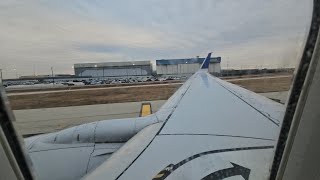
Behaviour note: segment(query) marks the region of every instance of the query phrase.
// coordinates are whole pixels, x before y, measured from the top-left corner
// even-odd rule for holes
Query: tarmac
[[[16,119],[15,123],[14,123],[17,128],[19,133],[23,135],[28,135],[46,133],[55,131],[63,129],[69,127],[81,124],[102,120],[127,118],[138,117],[140,112],[141,104],[144,102],[150,102],[152,107],[152,112],[156,112],[167,100],[159,100],[157,101],[153,101],[133,102],[125,103],[103,104],[96,105],[74,106],[64,107],[48,108],[38,109],[18,110],[14,110],[14,114]]]
[[[152,106],[152,113],[156,112],[167,100],[159,100],[157,101],[130,102],[126,103],[102,104],[94,105],[74,106],[64,107],[48,108],[38,109],[16,110],[15,109],[14,113],[16,120],[15,124],[18,129],[18,132],[23,135],[29,135],[53,132],[69,127],[81,124],[86,123],[102,120],[115,119],[120,119],[127,118],[138,117],[140,112],[141,104],[145,102],[150,102]],[[261,93],[263,95],[269,98],[278,100],[283,104],[287,101],[288,91],[281,92]]]

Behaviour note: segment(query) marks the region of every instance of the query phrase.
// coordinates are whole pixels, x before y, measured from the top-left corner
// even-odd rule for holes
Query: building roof
[[[124,61],[122,62],[110,62],[94,63],[80,63],[74,64],[74,68],[88,68],[105,67],[111,67],[128,66],[132,66],[136,65],[140,66],[145,65],[151,65],[151,62],[149,61]]]
[[[166,59],[156,60],[156,65],[170,65],[185,64],[185,63],[189,64],[196,63],[201,64],[205,58],[186,58],[184,59]],[[221,57],[213,57],[210,59],[210,63],[220,63],[221,61]]]

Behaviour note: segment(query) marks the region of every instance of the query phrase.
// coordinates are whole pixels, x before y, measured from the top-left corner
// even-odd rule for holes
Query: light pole
[[[54,84],[54,76],[53,67],[51,67],[51,71],[53,86]]]
[[[14,68],[13,71],[15,72],[16,78],[17,79],[18,79],[18,75],[16,71],[17,69]]]
[[[128,80],[128,68],[126,68],[126,72],[127,78]]]
[[[0,84],[2,84],[3,80],[2,73],[2,69],[0,69]]]
[[[133,65],[133,73],[132,73],[135,77],[137,73],[136,74],[136,70],[134,66],[135,66],[134,62],[132,65]]]
[[[229,67],[229,61],[227,59],[227,76],[229,76],[229,70],[228,65]]]
[[[35,65],[33,65],[33,75],[35,78],[36,74]]]

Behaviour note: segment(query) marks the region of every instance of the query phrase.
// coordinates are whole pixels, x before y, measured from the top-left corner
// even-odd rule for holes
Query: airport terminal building
[[[200,67],[200,66],[205,58],[201,58],[197,57],[197,58],[176,59],[166,59],[156,60],[156,64],[157,74],[160,75],[190,75],[196,72]],[[212,57],[210,61],[209,70],[209,72],[215,75],[220,75],[221,71],[221,65],[220,67],[221,57]]]
[[[151,75],[152,71],[152,66],[150,61],[127,61],[125,62],[116,62],[94,63],[84,63],[74,64],[74,71],[76,76],[81,77],[85,76],[88,77],[118,77],[139,76],[147,76]]]

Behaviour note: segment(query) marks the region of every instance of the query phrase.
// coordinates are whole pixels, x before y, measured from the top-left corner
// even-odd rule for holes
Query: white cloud
[[[140,60],[148,60],[160,58],[170,58],[187,57],[199,55],[203,56],[213,49],[216,54],[223,57],[223,66],[226,59],[236,67],[245,66],[269,65],[280,66],[292,66],[301,49],[311,16],[312,0],[308,3],[297,0],[288,0],[260,1],[252,0],[238,1],[230,0],[218,1],[204,0],[200,1],[194,0],[183,1],[179,0],[141,1],[60,1],[1,1],[0,6],[0,66],[5,69],[4,74],[6,78],[15,77],[14,67],[22,75],[32,74],[35,66],[38,73],[48,73],[51,66],[55,67],[57,73],[70,73],[72,64],[82,62]]]

